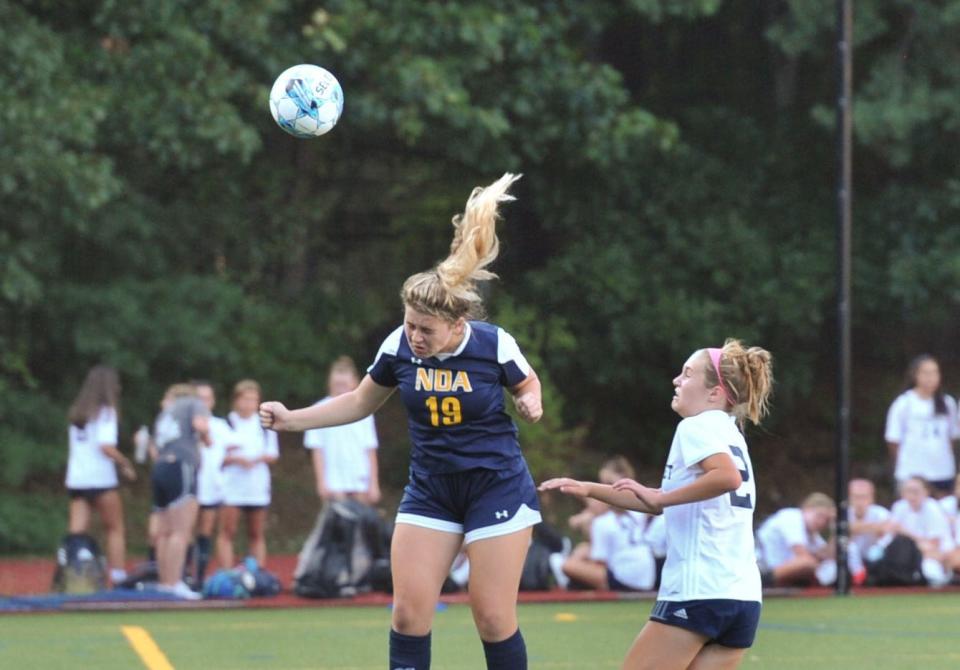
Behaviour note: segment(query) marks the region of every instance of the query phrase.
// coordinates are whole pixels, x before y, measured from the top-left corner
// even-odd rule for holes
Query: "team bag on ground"
[[[357,501],[347,500],[333,502],[324,506],[311,533],[303,546],[294,575],[294,590],[297,595],[314,598],[347,597],[372,590],[375,584],[383,585],[384,574],[388,575],[390,532],[389,525],[376,510]]]
[[[87,534],[68,534],[63,539],[57,553],[57,565],[52,586],[52,591],[69,594],[88,594],[104,590],[106,586],[106,568],[105,559],[95,539]]]

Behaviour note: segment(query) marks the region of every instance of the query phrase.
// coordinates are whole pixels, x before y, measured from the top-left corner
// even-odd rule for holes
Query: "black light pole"
[[[848,595],[850,588],[850,576],[847,560],[849,533],[847,517],[847,491],[850,437],[851,343],[851,256],[852,142],[851,138],[852,124],[852,0],[837,0],[837,37],[838,93],[836,109],[838,174],[837,179],[837,322],[838,328],[836,490],[838,509],[836,526],[837,548],[837,572],[836,595]]]

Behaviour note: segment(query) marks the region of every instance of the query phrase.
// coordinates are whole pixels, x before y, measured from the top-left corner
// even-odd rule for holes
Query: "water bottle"
[[[141,425],[134,435],[134,441],[135,449],[134,458],[137,463],[141,464],[146,462],[149,449],[150,437],[149,430],[146,425]]]

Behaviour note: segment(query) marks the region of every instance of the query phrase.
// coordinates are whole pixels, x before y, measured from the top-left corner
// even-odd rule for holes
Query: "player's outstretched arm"
[[[259,414],[263,427],[275,430],[296,432],[312,429],[353,423],[375,412],[390,396],[394,389],[376,384],[367,374],[355,390],[337,396],[323,403],[309,407],[295,410],[288,409],[281,402],[271,401],[261,404]]]
[[[658,509],[650,505],[630,490],[618,490],[609,485],[592,482],[584,482],[567,478],[555,478],[543,482],[539,487],[540,491],[558,490],[563,493],[584,498],[592,498],[616,507],[653,514],[658,514],[662,512],[662,508]]]
[[[647,505],[661,511],[666,507],[711,499],[737,490],[742,483],[742,477],[732,458],[727,453],[717,453],[702,460],[699,464],[704,472],[690,484],[668,491],[661,491],[640,486],[630,480],[622,480],[615,483],[614,488],[620,490],[630,490]]]

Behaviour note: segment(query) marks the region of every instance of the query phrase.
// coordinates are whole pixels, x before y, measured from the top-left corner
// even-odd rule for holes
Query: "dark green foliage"
[[[365,365],[401,314],[397,293],[404,278],[442,258],[450,242],[449,222],[473,187],[510,170],[525,172],[501,230],[504,246],[489,300],[491,317],[514,331],[544,380],[548,420],[521,432],[537,475],[574,468],[587,475],[606,454],[625,451],[646,468],[657,468],[674,422],[668,408],[671,377],[690,351],[734,335],[769,347],[777,358],[776,414],[759,440],[769,450],[791,444],[786,462],[822,463],[829,455],[833,353],[833,2],[817,1],[448,2],[390,0],[153,2],[0,0],[0,440],[4,461],[0,548],[49,548],[57,541],[61,516],[41,514],[61,480],[65,458],[65,411],[87,368],[100,360],[118,366],[124,381],[123,438],[151,418],[164,385],[190,376],[212,377],[224,392],[239,377],[258,377],[269,395],[302,405],[323,394],[327,361],[345,351]],[[960,371],[954,345],[960,276],[960,170],[959,2],[872,0],[857,3],[856,371],[868,381],[856,406],[857,453],[862,465],[881,461],[879,426],[906,359],[923,349],[942,356],[949,376]],[[315,141],[295,141],[272,125],[265,100],[274,75],[295,62],[316,62],[335,72],[346,90],[345,116],[333,134]],[[765,496],[791,495],[789,476],[769,474]],[[397,436],[389,449],[407,448]]]

